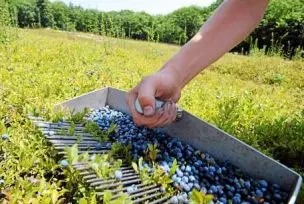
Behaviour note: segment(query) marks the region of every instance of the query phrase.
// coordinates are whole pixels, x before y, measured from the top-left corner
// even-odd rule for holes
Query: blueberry
[[[223,203],[224,204],[228,203],[227,202],[226,198],[222,197],[218,199],[220,200],[219,201]]]
[[[176,182],[181,183],[182,180],[181,177],[177,177],[176,180]]]
[[[210,168],[209,166],[209,170],[210,174],[212,171],[213,173],[216,171],[215,167],[211,166]]]
[[[216,173],[220,175],[222,174],[222,169],[220,168],[218,169],[217,169]]]
[[[189,180],[193,182],[194,181],[196,180],[194,176],[190,176],[189,179]]]
[[[192,152],[188,150],[186,150],[185,153],[186,156],[189,157],[192,155]]]
[[[272,185],[273,189],[280,189],[280,186],[278,184],[274,184]]]
[[[123,176],[122,172],[120,171],[122,170],[116,170],[115,173],[115,178],[119,180],[121,180]]]
[[[185,169],[186,172],[191,172],[191,168],[188,164]]]
[[[216,186],[213,185],[210,187],[210,191],[211,190],[215,193],[217,193],[218,190]]]
[[[257,189],[255,192],[256,196],[259,197],[263,197],[263,192],[261,190]]]
[[[170,200],[170,203],[174,204],[178,204],[179,203],[178,198],[177,196],[173,196]]]
[[[281,201],[282,198],[280,194],[279,193],[275,193],[273,196],[274,200],[279,201]]]
[[[101,143],[97,143],[95,146],[96,150],[98,151],[102,149],[102,144]]]
[[[224,191],[222,190],[218,190],[218,195],[223,195],[224,193]]]
[[[188,183],[189,181],[188,177],[184,176],[182,179],[183,182]]]
[[[194,183],[194,187],[198,190],[200,190],[200,185],[198,183]]]
[[[176,154],[176,156],[179,160],[180,159],[183,157],[182,152],[181,154],[180,152]]]
[[[60,163],[60,165],[61,167],[66,168],[69,164],[67,160],[62,160]]]
[[[106,146],[107,149],[111,149],[112,145],[111,143],[107,143]]]
[[[191,190],[193,188],[194,184],[191,182],[189,182],[188,185],[190,188]]]
[[[241,195],[238,193],[235,194],[236,197],[240,197],[241,199]]]
[[[1,139],[5,140],[9,138],[9,135],[6,133],[2,135],[1,138]]]
[[[189,185],[188,184],[184,184],[183,189],[187,192],[189,192],[191,190]]]
[[[261,187],[267,188],[268,187],[268,183],[264,180],[259,180],[259,182],[258,182]]]
[[[233,196],[233,192],[229,191],[226,193],[227,197],[232,198]]]
[[[176,172],[179,177],[182,177],[183,176],[183,172],[180,170],[178,168]]]
[[[179,202],[180,203],[184,203],[184,198],[181,194],[177,196],[177,198]]]
[[[240,189],[241,188],[241,184],[238,182],[236,183],[234,184],[236,185],[234,185],[236,189]]]
[[[232,204],[240,204],[241,202],[241,198],[237,196],[234,196],[232,199]]]
[[[205,195],[207,192],[207,188],[205,187],[201,187],[200,191],[204,193]]]
[[[137,186],[136,185],[132,185],[132,186],[127,187],[127,189],[126,189],[128,194],[131,194],[137,191]]]
[[[246,189],[250,189],[250,185],[251,187],[250,182],[251,181],[246,181],[244,182],[244,186]]]

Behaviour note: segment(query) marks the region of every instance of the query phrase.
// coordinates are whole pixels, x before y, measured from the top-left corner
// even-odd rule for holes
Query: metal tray
[[[297,173],[291,169],[269,157],[234,137],[228,134],[216,127],[184,111],[183,116],[181,120],[166,127],[164,131],[169,135],[177,137],[184,142],[189,144],[198,149],[209,153],[220,161],[227,161],[236,166],[249,175],[257,179],[264,179],[270,182],[279,184],[285,191],[289,192],[288,204],[294,204],[299,193],[302,181],[302,177]],[[80,111],[86,108],[100,108],[108,105],[112,108],[129,114],[129,111],[125,102],[125,91],[124,91],[109,87],[90,92],[86,94],[79,96],[56,105],[55,109],[66,108],[76,111]]]

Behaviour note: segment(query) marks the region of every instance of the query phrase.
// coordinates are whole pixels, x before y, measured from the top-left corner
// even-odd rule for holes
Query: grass
[[[46,199],[56,192],[60,195],[64,193],[65,188],[58,180],[58,165],[53,153],[39,134],[26,118],[26,113],[34,109],[46,117],[52,114],[52,107],[56,103],[102,87],[111,86],[121,89],[128,90],[138,83],[142,77],[157,70],[178,50],[178,46],[129,40],[121,40],[80,33],[69,33],[50,30],[18,30],[18,38],[0,48],[0,133],[8,132],[11,140],[5,141],[0,141],[0,175],[5,181],[5,187],[15,199],[27,203],[31,197],[38,197],[35,191],[43,191],[45,198],[36,199]],[[214,124],[263,152],[300,172],[304,172],[304,60],[287,61],[279,57],[269,57],[258,54],[249,57],[230,54],[226,54],[223,58],[195,78],[183,91],[180,105],[188,111],[209,122]],[[45,187],[38,188],[31,181],[32,177],[38,179]],[[304,198],[303,192],[298,202],[303,204]],[[82,193],[80,197],[89,195]]]

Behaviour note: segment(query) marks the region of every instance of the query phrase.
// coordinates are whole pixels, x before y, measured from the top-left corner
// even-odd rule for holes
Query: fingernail
[[[144,107],[144,115],[149,116],[150,116],[154,114],[153,107],[151,106],[148,106]]]

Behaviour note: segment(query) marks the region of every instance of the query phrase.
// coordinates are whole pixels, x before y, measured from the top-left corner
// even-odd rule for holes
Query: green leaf
[[[58,191],[56,190],[52,190],[51,199],[53,204],[54,204],[58,201],[59,195]]]
[[[203,202],[203,198],[202,193],[195,189],[191,191],[193,192],[192,193],[190,199],[190,203],[195,204],[199,204]]]
[[[138,163],[139,170],[140,169],[144,168],[143,167],[142,162],[143,164],[143,159],[144,158],[140,157]]]
[[[211,203],[212,199],[213,199],[213,195],[207,195],[202,192],[199,191],[195,189],[193,189],[191,194],[190,201],[191,204],[207,204]]]
[[[112,198],[112,194],[111,191],[107,190],[104,192],[103,201],[105,204],[111,203],[110,202]]]
[[[69,163],[69,164],[73,164],[77,163],[79,159],[78,152],[78,145],[76,144],[75,143],[72,147],[66,148],[67,159]]]
[[[178,167],[178,164],[176,159],[174,159],[172,166],[170,169],[169,174],[171,176],[175,173]]]
[[[135,172],[138,173],[139,173],[138,166],[135,162],[132,162],[132,166]]]
[[[86,198],[82,198],[81,199],[80,198],[78,202],[80,203],[78,204],[87,204],[88,203]]]

